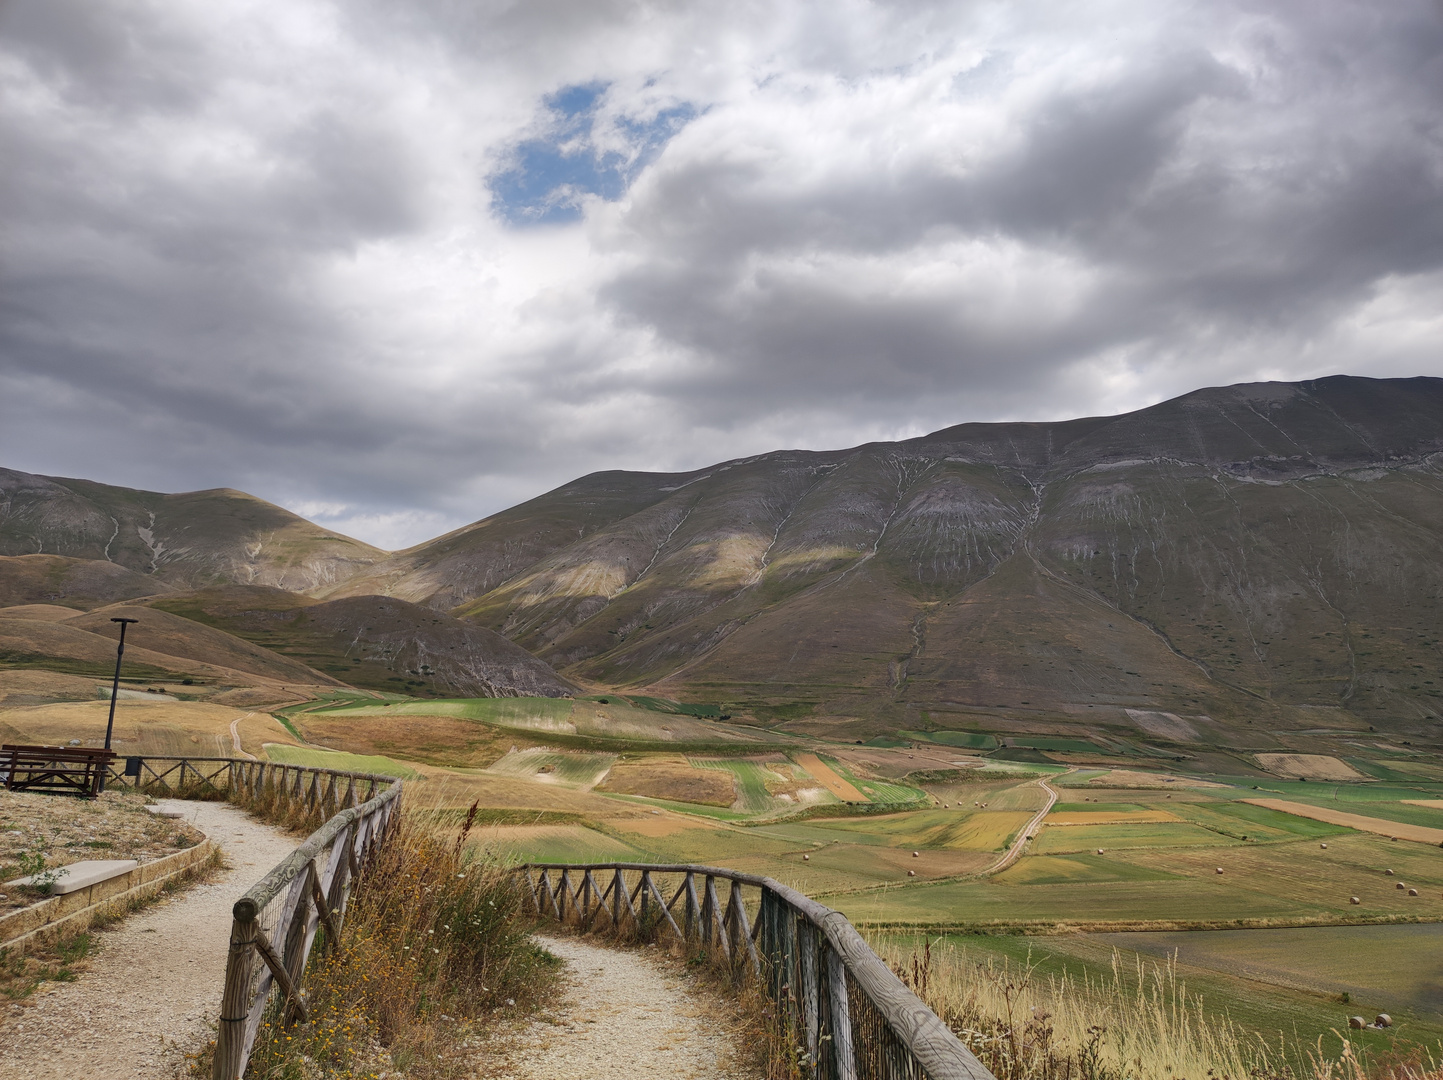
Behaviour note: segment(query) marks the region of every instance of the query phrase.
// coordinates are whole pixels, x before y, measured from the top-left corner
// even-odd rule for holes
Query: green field
[[[504,755],[484,771],[492,774],[522,777],[545,783],[554,783],[589,789],[599,783],[616,759],[616,755],[575,752],[561,752],[535,748]]]
[[[1082,825],[1045,828],[1032,847],[1037,854],[1061,854],[1099,849],[1140,848],[1167,848],[1183,846],[1213,846],[1235,843],[1231,838],[1188,822],[1150,822],[1133,824]]]
[[[897,733],[905,739],[929,742],[959,748],[991,750],[998,746],[997,739],[990,734],[958,731],[922,731],[902,730]]]
[[[689,758],[689,763],[695,768],[716,770],[730,773],[735,777],[737,796],[732,808],[745,813],[765,813],[783,805],[767,791],[767,783],[785,783],[785,778],[755,761],[739,759]]]
[[[264,749],[269,760],[284,764],[367,773],[410,779],[416,778],[419,774],[408,766],[384,756],[360,755],[311,747],[297,747],[286,744],[266,743]]]

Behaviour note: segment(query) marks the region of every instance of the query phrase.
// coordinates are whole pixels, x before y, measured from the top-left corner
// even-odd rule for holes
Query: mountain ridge
[[[912,439],[827,451],[781,450],[680,473],[596,472],[403,552],[368,552],[315,577],[304,592],[327,601],[379,595],[434,609],[492,630],[553,665],[569,680],[730,704],[762,721],[867,735],[931,725],[1102,725],[1141,739],[1138,714],[1166,714],[1213,740],[1324,723],[1356,733],[1378,724],[1401,731],[1429,731],[1443,709],[1443,687],[1429,676],[1443,659],[1436,601],[1443,596],[1443,379],[1332,378],[1202,389],[1128,414],[1039,423],[960,424]]]

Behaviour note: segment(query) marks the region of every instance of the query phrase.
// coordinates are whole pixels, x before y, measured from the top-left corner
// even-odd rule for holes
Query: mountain
[[[283,509],[241,492],[222,489],[170,495],[0,469],[0,556],[54,555],[112,565],[153,580],[152,594],[176,587],[195,588],[217,583],[255,583],[305,592],[340,582],[387,555],[379,549],[329,531]]]
[[[150,595],[168,590],[169,586],[153,578],[108,561],[52,555],[34,554],[15,556],[0,556],[0,608],[30,604],[52,604],[85,610],[111,603]]]
[[[735,704],[768,719],[857,718],[859,733],[945,722],[1033,727],[1037,721],[1118,723],[1145,732],[1149,723],[1218,740],[1248,724],[1422,730],[1439,716],[1443,509],[1443,380],[1335,378],[1293,384],[1265,383],[1204,390],[1123,416],[1045,423],[967,424],[915,439],[830,452],[781,451],[680,475],[600,473],[380,564],[407,596],[493,628],[577,678]]]
[[[154,598],[148,603],[154,614],[213,628],[249,642],[253,648],[316,668],[355,687],[439,697],[569,696],[578,690],[547,664],[490,630],[396,598],[361,596],[323,602],[278,589],[253,586],[230,586]]]
[[[1297,383],[1263,383],[1205,389],[1126,415],[1044,423],[965,424],[909,440],[825,452],[779,451],[680,474],[596,473],[406,552],[379,553],[234,492],[165,497],[3,472],[31,494],[0,505],[0,551],[106,557],[169,590],[146,603],[221,628],[348,681],[425,694],[491,685],[491,669],[470,660],[506,639],[552,666],[532,669],[515,653],[514,679],[560,692],[572,680],[714,703],[759,721],[859,738],[928,726],[1042,733],[1084,729],[1100,738],[1263,746],[1280,731],[1431,733],[1443,709],[1443,615],[1443,379],[1377,380],[1342,376]],[[283,519],[293,549],[270,540],[249,554],[263,516]],[[232,593],[236,582],[278,585],[264,595]],[[68,603],[30,587],[21,603]]]

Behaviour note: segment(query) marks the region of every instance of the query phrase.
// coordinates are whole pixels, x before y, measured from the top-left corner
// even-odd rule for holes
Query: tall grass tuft
[[[443,1080],[468,1073],[468,1050],[484,1033],[486,1017],[500,1010],[524,1009],[538,1001],[552,983],[557,962],[531,941],[518,880],[465,841],[474,812],[459,830],[441,831],[416,814],[403,814],[395,840],[381,846],[352,897],[335,947],[319,941],[305,977],[308,1022],[284,1026],[278,1002],[257,1040],[246,1076],[269,1080],[294,1077],[325,1078],[375,1077],[397,1070],[418,1080]]]
[[[1065,974],[1042,975],[1030,966],[948,944],[910,949],[886,939],[872,942],[875,949],[1000,1080],[1368,1080],[1369,1076],[1398,1080],[1435,1080],[1439,1075],[1436,1063],[1415,1059],[1364,1067],[1340,1032],[1340,1050],[1330,1054],[1320,1042],[1312,1047],[1270,1042],[1227,1019],[1204,1012],[1202,999],[1188,991],[1172,962],[1146,963],[1139,957],[1134,969],[1124,966],[1115,953],[1111,975],[1078,978]]]

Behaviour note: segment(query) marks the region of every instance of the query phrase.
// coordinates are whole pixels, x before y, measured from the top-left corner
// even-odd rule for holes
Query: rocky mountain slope
[[[599,474],[379,565],[408,596],[492,627],[577,677],[755,706],[762,715],[864,717],[860,730],[917,725],[927,716],[983,712],[1000,722],[1105,717],[1146,725],[1150,713],[1169,713],[1182,730],[1206,733],[1214,723],[1423,727],[1439,715],[1443,508],[1443,379],[1373,380],[1340,377],[1299,384],[1260,384],[1205,390],[1124,416],[1053,423],[964,425],[912,440],[823,453],[779,452],[682,475]],[[569,533],[569,539],[518,571],[512,535],[532,537],[527,556]]]
[[[338,583],[387,554],[354,539],[334,534],[290,512],[241,492],[224,489],[169,495],[0,469],[0,556],[52,555],[108,563],[155,580],[154,593],[176,586],[194,588],[216,583],[252,583],[306,591]]]
[[[1443,708],[1440,594],[1443,590],[1443,380],[1339,378],[1206,389],[1131,414],[1051,423],[967,424],[911,440],[826,452],[781,451],[682,474],[597,473],[404,553],[328,547],[330,562],[221,556],[131,566],[169,585],[166,573],[274,583],[340,604],[383,593],[395,603],[396,641],[366,645],[376,657],[427,624],[459,636],[447,615],[500,634],[575,679],[730,704],[759,718],[860,736],[933,724],[1033,731],[1076,723],[1131,728],[1148,737],[1235,743],[1281,729],[1429,731]],[[55,534],[30,523],[51,520],[44,498],[91,498],[79,481],[50,482],[70,492],[0,504],[1,550],[78,554],[104,544],[102,521]],[[296,598],[296,625],[325,648],[293,642],[295,658],[347,679],[318,658],[334,655],[357,612],[325,626],[308,598]],[[442,653],[465,649],[446,635],[447,649],[419,648],[382,680],[443,669]],[[291,525],[310,544],[349,543]],[[259,643],[261,629],[215,623]],[[178,516],[166,536],[187,536]]]
[[[514,696],[568,696],[578,689],[545,663],[493,631],[396,598],[364,596],[321,602],[279,589],[251,586],[231,586],[155,598],[150,603],[153,617],[198,623],[211,634],[224,630],[263,652],[267,650],[317,669],[356,687],[423,696],[499,697]]]

